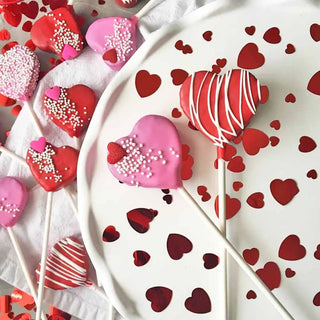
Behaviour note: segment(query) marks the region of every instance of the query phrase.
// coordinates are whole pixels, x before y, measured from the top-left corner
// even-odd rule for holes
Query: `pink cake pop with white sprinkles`
[[[28,100],[33,93],[36,86],[40,69],[40,63],[35,53],[25,46],[16,45],[5,53],[4,55],[0,55],[0,93],[10,98],[22,101]]]

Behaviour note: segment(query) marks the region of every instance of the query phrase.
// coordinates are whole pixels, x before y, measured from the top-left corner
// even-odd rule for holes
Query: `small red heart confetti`
[[[270,123],[270,127],[276,130],[279,130],[281,126],[280,121],[278,120],[274,120]]]
[[[255,155],[259,153],[260,149],[267,147],[269,144],[269,137],[263,132],[257,129],[252,128],[248,128],[243,131],[242,141],[243,145],[244,148],[247,154],[251,155]]]
[[[256,293],[252,290],[251,290],[247,292],[246,297],[248,300],[252,299],[256,299],[257,297]]]
[[[163,198],[162,198],[167,204],[171,204],[173,200],[173,199],[172,195],[166,194],[168,195],[163,196]]]
[[[287,54],[291,54],[295,52],[296,50],[294,46],[295,45],[290,44],[287,44],[287,48],[285,49],[285,53]]]
[[[296,102],[296,98],[294,94],[290,93],[285,97],[285,102],[290,103],[294,103]]]
[[[245,249],[242,254],[243,256],[243,257],[247,263],[253,266],[254,265],[258,262],[259,258],[259,250],[257,248],[254,248],[250,249]]]
[[[235,156],[237,152],[236,148],[232,145],[230,144],[226,144],[224,147],[224,151],[222,157],[225,161],[229,161]]]
[[[3,41],[10,40],[11,36],[9,31],[6,29],[2,29],[0,32],[0,40]]]
[[[299,260],[305,257],[306,253],[306,251],[305,247],[301,245],[300,240],[298,236],[292,234],[285,238],[281,244],[278,253],[279,257],[285,260],[294,261]]]
[[[245,164],[243,163],[243,159],[241,156],[237,156],[233,158],[228,162],[227,169],[233,172],[241,172],[245,170]]]
[[[153,287],[148,289],[146,292],[146,297],[151,303],[151,307],[153,311],[157,312],[161,312],[167,308],[171,301],[173,293],[173,291],[167,287],[157,286],[158,287]]]
[[[310,152],[314,150],[317,146],[316,142],[310,137],[306,136],[302,136],[300,139],[300,143],[298,147],[299,151],[303,152],[304,153]]]
[[[185,70],[181,69],[173,69],[170,74],[172,78],[172,83],[175,85],[181,85],[189,75]]]
[[[106,227],[103,233],[102,240],[105,242],[113,242],[119,239],[120,235],[120,234],[116,229],[115,227],[110,225],[111,226]]]
[[[266,86],[261,86],[261,98],[260,102],[261,104],[265,104],[268,101],[269,97],[269,88]],[[235,143],[235,140],[234,141]]]
[[[161,84],[161,79],[158,75],[154,74],[150,74],[147,70],[141,70],[136,74],[135,83],[136,89],[140,97],[144,98],[149,96],[155,93],[159,88]]]
[[[98,15],[98,11],[96,10],[92,10],[91,15],[93,17],[99,16]]]
[[[185,302],[185,305],[186,309],[194,313],[200,314],[204,314],[210,312],[211,310],[211,301],[207,293],[204,289],[200,288],[197,288],[192,291],[191,297],[187,298]]]
[[[212,39],[213,32],[209,30],[209,31],[204,32],[202,35],[203,39],[207,41],[211,41]]]
[[[217,74],[219,74],[221,71],[221,69],[218,65],[214,64],[216,65],[212,65],[212,73]]]
[[[247,203],[252,207],[258,209],[263,208],[265,203],[264,202],[264,194],[260,192],[258,192],[251,194],[247,199]]]
[[[4,54],[12,48],[17,45],[18,45],[18,42],[14,41],[12,41],[8,43],[4,46],[3,47],[1,52],[3,53],[1,54]]]
[[[178,108],[174,108],[171,113],[171,116],[174,118],[179,118],[183,115],[182,114],[179,110]]]
[[[25,46],[29,48],[31,51],[35,51],[36,47],[33,43],[31,39],[30,39],[25,42]],[[41,76],[41,70],[39,74],[39,79],[43,78]]]
[[[114,164],[121,160],[126,154],[126,150],[120,145],[119,144],[114,142],[110,142],[107,146],[108,152],[107,160],[109,164]]]
[[[127,219],[130,225],[133,229],[139,233],[144,233],[148,231],[150,226],[149,225],[157,215],[158,211],[151,209],[142,208],[138,208],[136,209],[130,210],[127,214]]]
[[[226,63],[227,63],[227,59],[223,58],[221,59],[217,59],[216,61],[217,65],[221,68],[225,67]]]
[[[254,43],[247,43],[241,50],[239,54],[237,63],[238,67],[246,69],[255,69],[261,67],[265,62],[265,58],[263,54],[259,52],[259,50],[258,46]]]
[[[285,270],[285,274],[287,278],[291,278],[295,276],[296,272],[291,269],[292,268],[288,268]]]
[[[183,54],[190,54],[194,51],[193,50],[191,46],[187,44],[185,45],[182,40],[178,40],[175,44],[175,48],[180,51],[182,51]]]
[[[274,179],[270,184],[270,189],[273,196],[276,201],[282,205],[286,205],[287,204],[299,193],[299,189],[296,182],[292,179],[280,180],[282,179]]]
[[[205,269],[212,269],[216,267],[219,263],[219,259],[220,260],[218,256],[212,253],[207,253],[203,255],[203,257],[204,265]]]
[[[26,32],[30,32],[32,27],[32,23],[31,21],[27,21],[23,24],[22,29],[22,30]]]
[[[17,116],[18,116],[22,108],[22,107],[21,105],[17,105],[13,107],[11,111],[12,115]]]
[[[234,191],[238,191],[243,187],[243,183],[239,181],[235,181],[233,184],[233,187]]]
[[[134,263],[135,265],[139,267],[144,265],[148,263],[150,259],[150,255],[146,252],[141,250],[138,250],[133,253]]]
[[[109,61],[111,63],[116,63],[118,59],[117,56],[117,52],[115,48],[113,48],[109,50],[104,53],[102,57],[104,59],[102,60]]]
[[[205,202],[210,200],[211,199],[211,195],[207,192],[207,187],[206,187],[202,185],[197,187],[197,191],[200,196],[202,196],[201,199],[201,201]]]
[[[270,145],[273,147],[277,146],[279,144],[280,140],[279,138],[275,136],[271,136],[269,139],[270,141]]]
[[[188,253],[192,250],[193,246],[191,241],[189,239],[182,235],[178,234],[170,234],[167,239],[167,250],[169,255],[173,260],[177,260],[181,259],[184,254]]]
[[[1,106],[5,107],[14,105],[16,102],[16,100],[9,98],[1,94],[0,95],[0,106]]]
[[[319,292],[314,296],[313,303],[315,306],[320,306],[320,292]]]
[[[315,23],[310,26],[310,34],[313,40],[317,42],[320,41],[320,25]]]
[[[226,219],[229,219],[236,215],[239,211],[241,207],[241,202],[236,198],[230,198],[230,196],[226,194]],[[215,200],[215,211],[218,218],[219,216],[219,196],[217,196]]]
[[[249,35],[251,36],[255,33],[256,29],[255,26],[249,26],[245,28],[245,32]]]
[[[317,172],[315,169],[313,169],[309,171],[308,170],[307,177],[313,179],[317,179],[317,175],[318,177]]]
[[[192,177],[193,173],[192,169],[194,162],[194,161],[193,157],[189,154],[190,148],[188,145],[183,144],[182,147],[182,158],[181,175],[181,179],[185,181],[185,180],[189,180]]]
[[[320,243],[317,247],[316,251],[314,253],[314,257],[318,260],[320,260]]]
[[[269,289],[272,290],[279,287],[281,282],[281,275],[280,270],[277,264],[273,262],[269,262],[265,264],[263,268],[257,270],[256,273]]]
[[[273,28],[268,29],[265,33],[263,37],[264,40],[269,43],[274,44],[280,43],[281,41],[280,31],[279,28],[275,27],[271,27]]]

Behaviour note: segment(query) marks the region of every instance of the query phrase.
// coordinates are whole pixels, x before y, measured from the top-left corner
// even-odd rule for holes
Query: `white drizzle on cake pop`
[[[125,18],[115,19],[113,25],[114,31],[114,35],[106,35],[105,37],[106,41],[105,45],[105,49],[112,48],[116,49],[117,57],[117,61],[126,61],[126,55],[133,51],[133,43],[132,38],[131,40],[132,35],[129,28],[131,24],[129,20]]]

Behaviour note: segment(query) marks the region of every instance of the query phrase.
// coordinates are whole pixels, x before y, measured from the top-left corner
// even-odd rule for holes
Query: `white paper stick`
[[[23,106],[27,108],[34,123],[38,134],[40,137],[44,136],[43,131],[43,129],[38,118],[29,102],[30,101],[26,101]]]
[[[108,320],[114,320],[115,314],[115,310],[112,304],[109,302],[109,311]]]
[[[139,18],[138,19],[138,20],[154,7],[155,7],[157,0],[149,0],[147,4],[145,5],[144,6],[139,12],[135,14],[135,17]]]
[[[37,299],[37,291],[35,286],[32,280],[22,251],[18,241],[17,240],[11,227],[8,227],[7,230],[11,241],[14,248],[20,264],[22,270],[30,291],[34,299],[37,306],[38,306]],[[47,320],[46,316],[42,312],[41,314],[41,319],[43,320]]]
[[[23,165],[26,165],[25,159],[24,158],[17,155],[3,146],[0,145],[0,152],[7,155],[8,156],[12,159],[18,162]]]
[[[222,235],[226,237],[226,202],[225,179],[225,162],[223,158],[219,157],[218,160],[218,189],[219,193],[218,197],[219,201],[218,200],[219,214],[220,230]],[[222,296],[223,306],[221,319],[228,320],[228,276],[227,253],[224,248],[221,253],[220,265],[223,275],[221,278],[222,282],[221,292]]]
[[[45,279],[46,264],[47,260],[48,244],[51,219],[52,206],[53,194],[52,192],[48,192],[47,199],[46,211],[45,224],[44,234],[43,238],[42,251],[40,267],[40,271],[38,289],[38,305],[36,315],[36,320],[40,319],[41,312],[43,300],[44,287]]]
[[[75,145],[75,149],[80,150],[81,145],[80,140],[78,137],[73,137],[73,140]]]
[[[204,221],[206,223],[211,227],[211,229],[222,244],[242,269],[258,288],[266,297],[281,315],[283,319],[288,320],[295,320],[286,309],[276,297],[258,276],[245,261],[232,244],[224,237],[220,231],[212,221],[206,214],[199,205],[192,197],[187,191],[184,187],[177,189],[184,198],[195,210]]]

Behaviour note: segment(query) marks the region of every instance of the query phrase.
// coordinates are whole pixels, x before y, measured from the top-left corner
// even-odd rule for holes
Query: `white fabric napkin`
[[[108,68],[103,62],[100,55],[93,52],[90,48],[86,48],[78,58],[62,63],[51,71],[40,81],[32,101],[36,113],[43,127],[44,135],[48,141],[57,146],[64,145],[74,145],[74,141],[64,132],[49,121],[41,107],[42,98],[45,89],[57,85],[67,87],[80,83],[93,88],[98,98],[116,73]],[[28,168],[12,160],[5,155],[0,156],[0,176],[12,176],[19,177],[25,180],[29,187],[29,201],[19,221],[13,228],[15,234],[25,254],[29,270],[34,280],[34,272],[41,258],[41,252],[47,193],[36,184]],[[45,289],[45,301],[84,320],[98,320],[107,319],[108,313],[108,303],[93,291],[86,287],[81,287],[60,291]],[[213,0],[151,0],[155,5],[140,19],[139,27],[141,33],[146,40],[149,34],[162,26],[179,18]],[[79,225],[64,191],[60,190],[54,194],[49,247],[53,246],[56,242],[65,237],[70,236],[81,237]],[[29,292],[28,288],[7,232],[4,228],[0,228],[0,278],[24,291]],[[6,142],[6,147],[24,158],[30,141],[40,138],[39,137],[27,109],[23,108],[16,121]],[[90,280],[96,281],[94,269],[91,265],[90,272]]]

